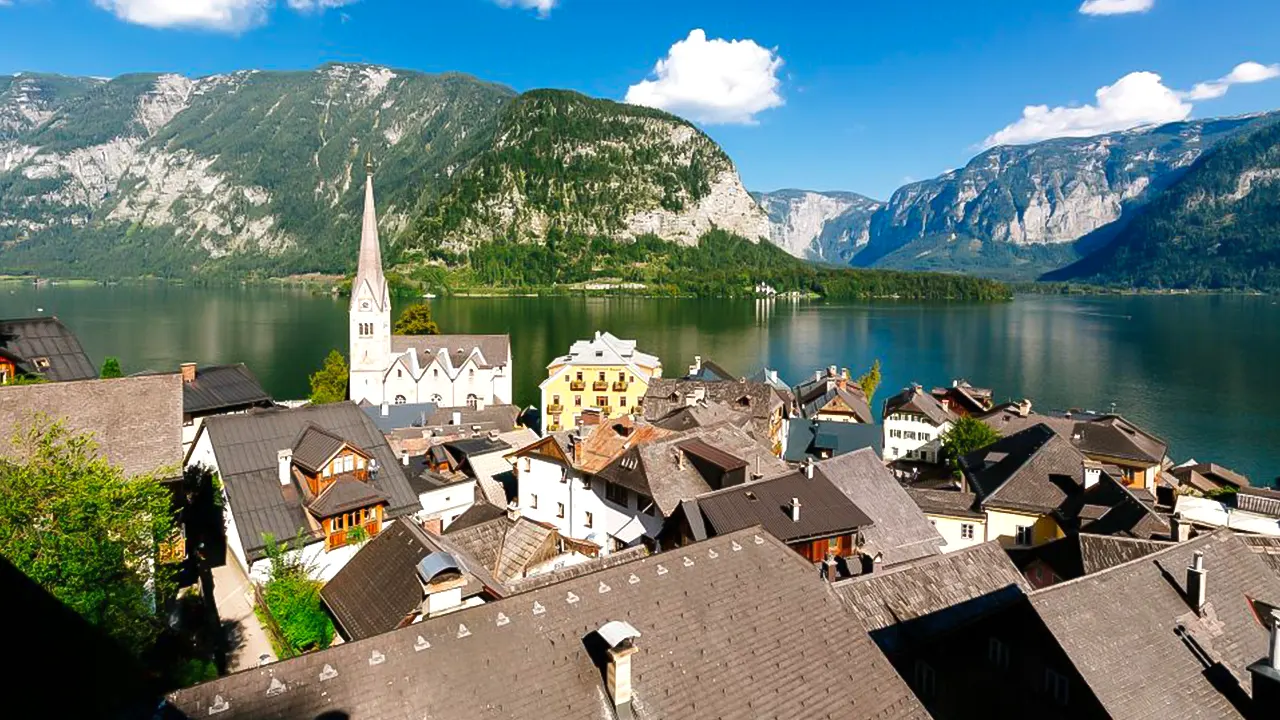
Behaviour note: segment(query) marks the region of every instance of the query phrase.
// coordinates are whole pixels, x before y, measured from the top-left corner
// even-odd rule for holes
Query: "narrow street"
[[[250,582],[233,558],[229,557],[226,565],[213,569],[216,604],[222,629],[227,638],[228,672],[234,672],[258,666],[263,655],[267,656],[269,662],[275,662],[276,658],[264,629],[253,611],[253,592]]]

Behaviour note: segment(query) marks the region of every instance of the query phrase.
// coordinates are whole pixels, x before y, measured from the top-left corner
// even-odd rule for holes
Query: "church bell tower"
[[[373,187],[373,163],[370,155],[366,161],[366,179],[362,229],[357,272],[352,285],[349,313],[349,398],[357,403],[363,400],[375,405],[384,402],[384,376],[390,366],[391,346],[391,310],[388,284],[383,272]]]

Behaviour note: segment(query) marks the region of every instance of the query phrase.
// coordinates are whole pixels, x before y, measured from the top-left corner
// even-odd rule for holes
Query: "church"
[[[479,407],[510,404],[513,400],[510,340],[508,335],[447,335],[411,336],[393,335],[389,286],[383,270],[373,188],[373,168],[371,160],[367,165],[362,229],[357,272],[352,287],[349,314],[349,393],[351,401],[376,405],[433,403],[442,407]]]

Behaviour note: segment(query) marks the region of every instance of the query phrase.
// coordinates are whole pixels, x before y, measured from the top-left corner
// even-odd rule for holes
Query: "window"
[[[399,405],[403,405],[407,403],[407,398],[403,395],[397,395],[394,400],[395,404]]]
[[[990,637],[988,645],[988,659],[991,664],[1002,669],[1008,669],[1010,662],[1010,655],[1008,646],[995,637]]]
[[[434,368],[432,372],[433,372],[433,378],[438,378],[439,374],[439,372],[438,368]]]
[[[583,372],[579,371],[576,374],[576,380],[580,382],[583,381]]]
[[[655,516],[657,512],[656,505],[653,500],[653,499],[646,495],[641,494],[637,494],[637,509],[641,510],[644,514],[651,516]]]
[[[478,397],[474,394],[469,394],[467,398],[467,407],[470,409],[476,409],[478,406]]]
[[[582,395],[575,395],[574,402],[574,407],[582,407]]]
[[[623,408],[627,407],[627,400],[626,396],[620,396],[618,405]]]
[[[538,496],[535,494],[530,494],[530,509],[538,509]]]
[[[970,523],[962,523],[961,528],[961,535],[962,539],[970,540],[974,539],[975,529],[974,525]]]
[[[589,491],[592,489],[592,482],[590,478],[585,476],[581,479],[582,487],[583,489]]]
[[[1017,526],[1015,540],[1016,544],[1021,545],[1031,545],[1033,541],[1033,526]]]
[[[559,395],[553,395],[552,405],[554,405],[558,406],[561,404]]]
[[[398,378],[403,376],[402,370],[398,368],[397,369],[397,376]]]
[[[619,382],[626,382],[626,373],[624,372],[619,372]]]
[[[524,460],[524,470],[527,472],[531,471],[531,458],[526,457]]]
[[[611,483],[605,482],[605,496],[606,500],[622,507],[626,507],[628,503],[628,490],[624,487]]]
[[[924,697],[931,697],[934,695],[936,682],[936,674],[932,667],[923,661],[916,660],[914,670],[914,685],[919,694]]]
[[[606,375],[604,371],[600,371],[598,374],[598,379],[601,383],[606,381]]]
[[[589,528],[593,528],[593,513],[588,511],[584,513],[584,527]]]
[[[1065,706],[1068,702],[1068,679],[1051,668],[1046,668],[1045,673],[1045,690],[1060,704]]]
[[[469,370],[469,378],[474,379],[475,375],[475,370],[474,368]]]
[[[557,503],[557,511],[556,518],[565,518],[565,507],[564,503]]]
[[[607,396],[596,396],[596,407],[602,408],[608,406],[608,400]]]

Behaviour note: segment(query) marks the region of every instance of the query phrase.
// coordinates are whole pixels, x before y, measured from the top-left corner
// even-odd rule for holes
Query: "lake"
[[[662,357],[668,376],[679,376],[697,353],[743,375],[768,364],[792,384],[820,367],[835,364],[859,373],[879,357],[885,377],[878,400],[912,382],[938,386],[957,376],[994,389],[998,400],[1031,397],[1041,410],[1074,408],[1118,411],[1169,441],[1174,459],[1214,460],[1268,483],[1280,473],[1280,389],[1271,370],[1280,354],[1280,305],[1272,297],[1216,296],[1024,297],[1005,304],[883,303],[614,298],[448,298],[431,301],[436,319],[445,332],[511,334],[518,404],[535,404],[546,363],[595,330],[609,330]],[[277,398],[305,397],[308,377],[331,348],[347,349],[346,300],[283,288],[206,288],[158,284],[85,287],[0,284],[0,317],[56,314],[76,332],[95,363],[116,354],[127,371],[174,369],[184,360],[205,363],[245,362]]]

